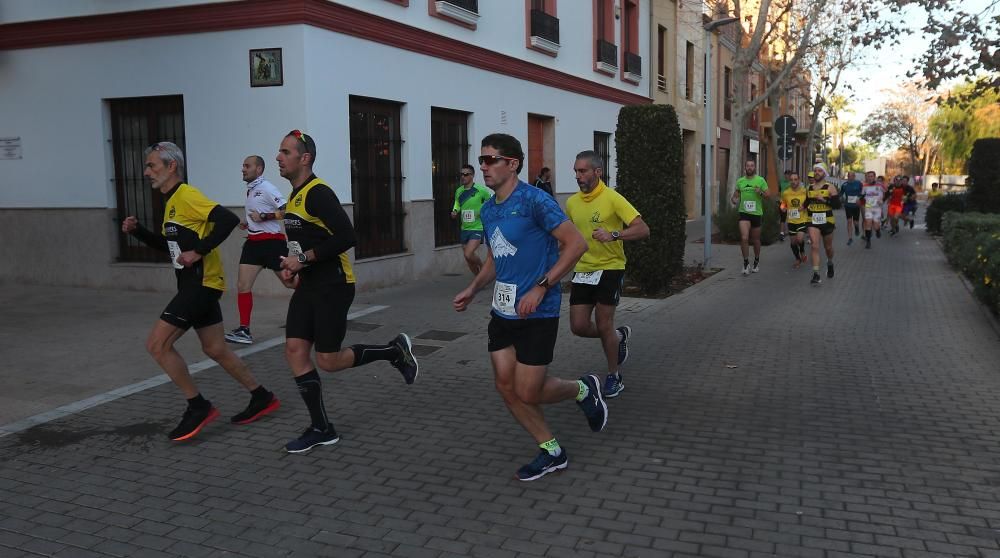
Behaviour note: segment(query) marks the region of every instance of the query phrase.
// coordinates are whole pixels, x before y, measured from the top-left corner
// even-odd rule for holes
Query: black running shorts
[[[819,230],[822,236],[828,236],[834,233],[835,227],[834,223],[827,223],[820,225],[810,223],[807,225],[811,228],[815,228]]]
[[[599,282],[595,285],[576,283],[571,283],[570,305],[594,305],[599,304],[617,306],[620,298],[625,272],[624,270],[603,270]]]
[[[749,221],[752,228],[761,228],[762,216],[760,215],[755,215],[739,212],[739,221]]]
[[[789,234],[796,234],[800,232],[805,232],[809,224],[807,221],[802,223],[793,224],[788,222],[787,226]]]
[[[286,321],[286,338],[304,339],[313,342],[316,353],[333,353],[339,351],[346,334],[347,316],[355,295],[355,285],[351,283],[311,286],[295,289],[289,304]]]
[[[223,318],[219,301],[223,291],[203,286],[185,288],[179,291],[169,303],[160,316],[161,320],[184,330],[191,328],[199,329],[221,323]]]
[[[285,241],[277,239],[266,239],[253,241],[249,240],[245,241],[243,246],[240,260],[240,264],[260,266],[271,270],[280,271],[281,258],[288,255],[288,249]]]
[[[860,206],[854,205],[855,206],[845,205],[845,213],[847,218],[857,221],[860,219],[861,211]]]
[[[493,313],[492,318],[488,326],[488,349],[490,353],[514,346],[517,362],[531,366],[545,366],[551,363],[553,359],[554,347],[557,339],[559,318],[510,319],[502,318]]]

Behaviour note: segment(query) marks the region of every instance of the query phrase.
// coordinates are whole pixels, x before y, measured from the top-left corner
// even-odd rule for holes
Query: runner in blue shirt
[[[852,245],[853,241],[853,236],[860,236],[860,225],[861,221],[860,217],[862,189],[863,187],[860,181],[857,180],[855,172],[849,172],[847,176],[847,180],[841,185],[840,190],[844,205],[847,222],[848,246]]]
[[[559,445],[546,423],[541,406],[574,398],[587,418],[590,428],[597,433],[606,425],[607,411],[597,375],[588,375],[574,381],[547,376],[547,366],[551,363],[558,330],[561,297],[559,283],[587,250],[586,241],[552,197],[520,180],[517,175],[523,165],[524,155],[520,142],[508,134],[492,134],[482,140],[479,161],[484,181],[496,194],[480,210],[489,256],[470,285],[453,299],[455,311],[465,311],[477,292],[495,280],[488,346],[494,370],[495,384],[511,414],[535,439],[541,449],[535,460],[517,470],[516,479],[530,481],[568,466],[567,452]]]

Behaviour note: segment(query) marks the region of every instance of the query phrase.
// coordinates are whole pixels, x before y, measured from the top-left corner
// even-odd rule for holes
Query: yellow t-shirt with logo
[[[787,222],[790,224],[800,224],[809,222],[810,219],[805,208],[805,201],[807,197],[807,193],[805,189],[801,187],[796,191],[789,187],[784,190],[781,195],[781,200],[785,205],[787,213]],[[797,213],[798,217],[794,217]]]
[[[214,226],[209,220],[209,215],[218,203],[209,199],[196,188],[183,182],[173,190],[165,201],[162,235],[166,238],[172,261],[176,261],[177,255],[182,252],[194,250],[199,241],[210,234]],[[199,285],[221,291],[225,290],[225,280],[219,251],[216,247],[191,267],[179,267],[179,263],[174,265],[177,275],[179,288]]]
[[[589,272],[601,270],[625,270],[626,260],[622,240],[602,242],[593,238],[592,234],[598,227],[608,231],[620,231],[641,214],[622,196],[614,190],[607,187],[603,181],[599,181],[596,187],[589,193],[578,192],[569,198],[566,205],[568,216],[588,242],[588,249],[575,267],[574,272]]]

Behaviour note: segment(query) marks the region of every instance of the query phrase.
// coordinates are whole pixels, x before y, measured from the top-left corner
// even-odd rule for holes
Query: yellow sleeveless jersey
[[[165,201],[164,219],[161,231],[167,242],[168,249],[178,280],[178,288],[196,286],[200,285],[221,291],[225,291],[225,280],[220,256],[217,248],[213,249],[200,260],[190,267],[184,267],[176,263],[177,257],[181,252],[194,250],[200,240],[209,235],[214,226],[209,220],[209,215],[218,204],[208,198],[196,188],[185,183],[180,183]]]
[[[320,218],[307,211],[307,199],[310,192],[318,188],[331,188],[318,178],[314,178],[298,189],[292,192],[287,204],[284,219],[286,233],[288,238],[289,256],[309,251],[336,233],[328,228]],[[335,259],[312,263],[299,272],[304,283],[356,283],[349,257],[345,250]]]

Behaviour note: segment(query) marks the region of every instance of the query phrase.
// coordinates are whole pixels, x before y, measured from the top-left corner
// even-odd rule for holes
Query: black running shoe
[[[210,404],[202,409],[198,409],[189,407],[184,413],[180,422],[176,428],[169,433],[169,438],[174,441],[183,441],[194,437],[209,423],[216,419],[220,413],[215,407]]]
[[[306,429],[300,437],[287,443],[285,447],[286,451],[290,453],[303,453],[319,445],[331,445],[339,442],[339,437],[331,423],[325,432],[312,426]]]
[[[909,228],[912,229],[914,228],[914,219],[911,219],[909,222]]]
[[[631,334],[631,328],[628,326],[622,326],[617,328],[616,329],[620,338],[618,348],[617,362],[619,366],[623,364],[627,361],[629,356],[628,341]]]
[[[533,481],[549,473],[564,469],[568,466],[568,457],[564,448],[558,456],[552,456],[545,450],[541,450],[540,454],[530,463],[521,467],[516,474],[516,478],[521,481]]]
[[[814,272],[811,280],[811,284],[816,285],[820,284],[821,280],[820,276],[818,272]]]
[[[588,395],[582,400],[576,402],[585,415],[592,431],[599,432],[603,430],[606,425],[608,413],[607,406],[603,398],[598,377],[595,375],[588,375],[580,378],[587,386],[589,391]]]
[[[389,343],[399,349],[400,355],[390,363],[399,370],[407,384],[413,384],[419,373],[419,365],[412,351],[412,344],[409,337],[404,333],[400,333]]]
[[[276,410],[280,407],[280,400],[272,393],[268,391],[268,396],[257,401],[252,397],[247,407],[241,412],[231,417],[231,423],[242,425],[251,423],[268,414]]]
[[[828,263],[827,268],[827,277],[829,278],[833,278],[834,276],[834,266],[832,263]]]

